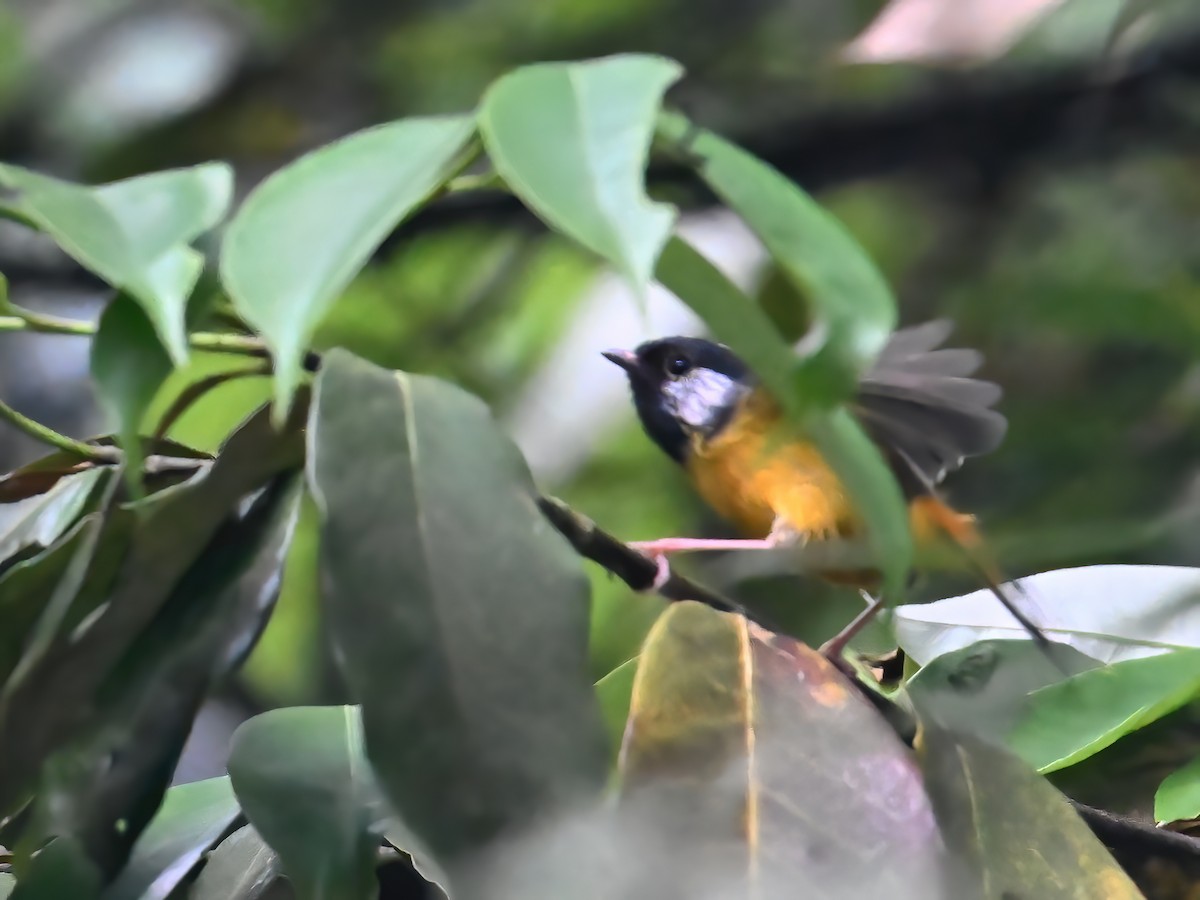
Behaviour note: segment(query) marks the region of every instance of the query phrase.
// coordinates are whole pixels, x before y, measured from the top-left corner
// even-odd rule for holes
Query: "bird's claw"
[[[654,593],[661,590],[671,578],[671,571],[669,562],[666,554],[660,552],[642,551],[645,556],[656,565],[656,572],[652,581],[648,586],[638,589],[638,593]]]

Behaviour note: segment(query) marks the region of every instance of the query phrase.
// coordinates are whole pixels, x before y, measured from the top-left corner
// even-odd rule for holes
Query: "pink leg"
[[[678,552],[725,550],[772,549],[778,544],[770,538],[755,540],[737,539],[665,538],[652,541],[632,542],[628,546],[644,554],[654,557],[659,557]]]

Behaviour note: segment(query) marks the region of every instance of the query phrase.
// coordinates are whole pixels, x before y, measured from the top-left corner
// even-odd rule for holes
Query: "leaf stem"
[[[97,333],[97,326],[93,323],[37,313],[16,306],[8,301],[5,286],[0,275],[0,307],[7,315],[0,315],[0,332],[29,332],[70,336],[91,337]],[[0,420],[4,420],[40,442],[87,460],[99,462],[112,462],[113,456],[111,448],[97,447],[61,434],[26,416],[0,401]],[[189,335],[190,345],[196,349],[261,358],[269,358],[269,350],[259,337],[237,334],[200,332]],[[182,412],[182,408],[174,412],[175,417]],[[257,370],[241,374],[257,374]]]
[[[90,337],[96,334],[96,327],[93,323],[33,313],[22,310],[20,315],[0,316],[0,333],[25,331],[38,333]],[[193,348],[210,351],[261,357],[268,356],[269,350],[259,337],[224,333],[197,332],[189,335],[189,343]]]
[[[461,174],[448,181],[445,186],[445,193],[450,194],[478,190],[486,190],[507,191],[507,184],[496,171],[488,171],[477,174]]]
[[[22,414],[0,400],[0,417],[35,439],[41,442],[84,459],[99,462],[111,462],[112,456],[111,449],[97,447],[61,434]]]

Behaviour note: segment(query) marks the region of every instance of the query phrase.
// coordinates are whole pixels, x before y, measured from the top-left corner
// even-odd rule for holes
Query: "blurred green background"
[[[952,477],[947,490],[958,506],[977,513],[1010,575],[1099,561],[1200,564],[1194,532],[1200,435],[1200,9],[1185,0],[762,0],[743,4],[662,0],[244,0],[10,0],[0,11],[0,159],[72,179],[96,182],[216,158],[236,166],[240,197],[269,172],[305,151],[361,127],[404,115],[470,109],[489,80],[517,64],[636,50],[672,55],[689,73],[668,98],[702,123],[736,138],[818,195],[864,243],[895,287],[906,324],[945,314],[958,323],[953,342],[985,351],[986,374],[1003,385],[1011,432],[1000,450]],[[616,278],[498,194],[482,194],[437,205],[400,229],[350,289],[321,330],[320,346],[344,344],[382,364],[444,376],[483,396],[526,452],[539,483],[624,539],[725,532],[636,426],[620,375],[598,351],[697,328],[691,315],[666,292],[652,292],[644,310]],[[236,686],[202,718],[178,776],[182,781],[221,771],[228,728],[253,710],[273,705],[337,700],[341,693],[322,651],[313,578],[291,577],[268,633]],[[56,428],[82,435],[105,430],[86,380],[88,345],[77,338],[0,334],[0,397]],[[655,169],[650,190],[682,206],[684,232],[727,273],[774,308],[792,306],[744,227],[674,169]],[[95,318],[106,297],[98,285],[44,240],[0,222],[0,266],[18,303],[64,315]],[[855,599],[815,585],[708,558],[679,564],[742,595],[816,642],[857,610]],[[594,570],[593,663],[597,678],[632,656],[660,605]],[[176,424],[172,437],[209,450],[266,394],[266,382],[240,379],[214,392]],[[156,405],[160,412],[191,379],[245,363],[210,354],[175,375]],[[40,452],[20,435],[0,430],[0,468],[9,469]],[[293,576],[315,566],[315,534],[303,528],[288,563]],[[944,576],[920,584],[921,597],[944,596],[974,587],[967,579]]]

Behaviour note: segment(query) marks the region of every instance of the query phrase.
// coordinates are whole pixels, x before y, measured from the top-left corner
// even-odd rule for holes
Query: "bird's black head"
[[[739,402],[752,388],[753,376],[745,364],[727,347],[704,339],[681,337],[668,337],[644,343],[634,351],[618,350],[607,351],[602,355],[624,369],[629,379],[636,409],[646,432],[666,453],[679,462],[684,461],[691,435],[698,434],[705,438],[712,437],[729,422]]]

